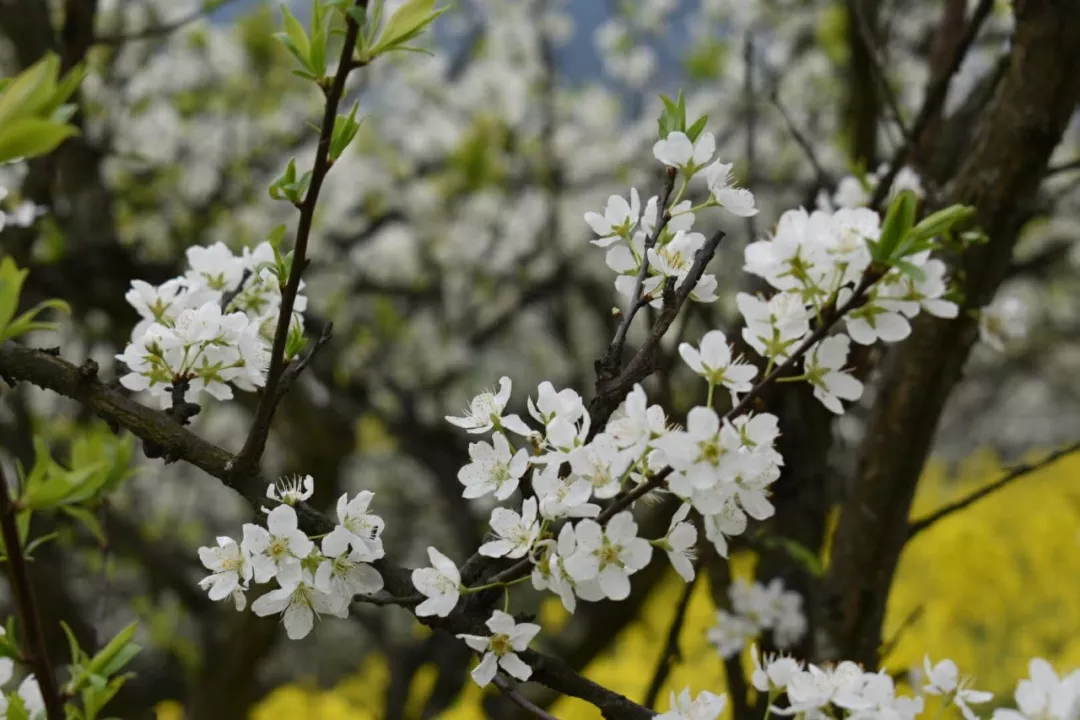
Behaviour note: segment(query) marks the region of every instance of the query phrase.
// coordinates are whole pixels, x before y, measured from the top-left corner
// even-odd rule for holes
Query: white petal
[[[508,653],[500,658],[498,664],[510,675],[521,681],[527,681],[531,675],[531,668],[514,653]]]
[[[304,638],[311,630],[313,626],[313,614],[310,608],[305,605],[291,604],[286,610],[284,614],[284,624],[289,638],[293,640],[298,640]]]
[[[497,657],[493,652],[489,652],[484,655],[482,660],[478,666],[472,671],[471,676],[478,686],[485,687],[493,680],[497,671]]]

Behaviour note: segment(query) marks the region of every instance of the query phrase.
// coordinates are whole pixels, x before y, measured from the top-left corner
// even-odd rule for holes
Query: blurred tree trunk
[[[913,336],[889,353],[867,431],[852,492],[843,504],[833,547],[830,571],[818,600],[824,622],[816,639],[816,658],[845,658],[876,667],[885,607],[895,567],[906,538],[910,505],[947,397],[960,378],[966,358],[977,335],[977,322],[972,313],[990,300],[1006,273],[1022,224],[1028,216],[1050,156],[1059,141],[1080,99],[1080,4],[1072,0],[1016,0],[1016,25],[1009,64],[1002,81],[975,132],[970,150],[957,172],[949,200],[972,205],[977,209],[976,223],[989,234],[989,243],[966,251],[956,269],[966,296],[958,318],[949,322],[924,315],[915,320]]]

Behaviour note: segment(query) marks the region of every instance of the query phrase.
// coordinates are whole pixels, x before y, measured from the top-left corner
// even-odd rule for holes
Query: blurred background
[[[901,140],[894,114],[909,118],[918,110],[933,67],[940,27],[975,3],[934,0],[459,0],[437,23],[429,55],[402,53],[358,72],[347,93],[367,117],[348,155],[335,165],[321,196],[306,278],[311,332],[332,321],[337,332],[279,409],[266,459],[268,475],[314,475],[316,507],[330,508],[341,493],[374,490],[389,557],[416,566],[430,543],[462,561],[480,541],[489,506],[461,498],[456,473],[467,457],[468,438],[442,421],[503,375],[513,378],[516,412],[542,379],[590,395],[618,296],[582,215],[633,186],[648,198],[662,183],[651,153],[662,94],[685,92],[690,115],[706,113],[721,157],[759,200],[757,218],[703,217],[729,233],[715,263],[721,301],[691,308],[649,385],[649,396],[682,418],[697,388],[674,348],[714,328],[733,329],[735,292],[753,287],[741,269],[743,247],[768,233],[782,211],[828,198],[844,175],[876,170]],[[75,311],[63,332],[40,340],[74,362],[95,357],[109,378],[138,317],[123,299],[133,279],[158,283],[181,273],[186,247],[224,242],[235,250],[259,243],[276,224],[294,222],[294,208],[269,200],[266,189],[291,156],[309,162],[322,97],[291,72],[291,59],[272,36],[280,26],[279,6],[258,1],[86,0],[69,36],[61,0],[0,0],[0,71],[8,76],[62,41],[82,50],[91,69],[81,96],[83,132],[48,162],[0,168],[8,212],[28,200],[48,210],[25,227],[9,223],[0,233],[0,246],[30,270],[29,297],[63,297]],[[252,518],[245,501],[195,468],[145,459],[138,450],[135,477],[99,512],[100,534],[57,519],[58,540],[40,549],[33,569],[46,618],[66,620],[88,646],[138,617],[145,649],[112,714],[124,718],[510,718],[522,711],[469,682],[470,651],[455,639],[424,631],[400,608],[364,608],[349,620],[324,619],[304,642],[288,642],[278,621],[210,602],[196,584],[203,575],[195,550]],[[1066,669],[1080,664],[1080,461],[1073,455],[1011,485],[924,532],[905,549],[891,592],[883,636],[889,640],[885,664],[902,679],[924,656],[951,657],[1004,704],[1035,654]],[[948,402],[911,514],[917,518],[1000,477],[1000,468],[1075,440],[1080,426],[1080,244],[1080,123],[1074,120],[1055,156],[983,334]],[[659,561],[637,576],[628,602],[583,605],[573,617],[540,593],[522,602],[543,617],[542,647],[615,690],[640,701],[652,675],[682,583]],[[813,469],[814,553],[826,558],[830,524],[848,486],[875,394],[872,383],[862,401],[836,423],[794,398],[783,403],[793,461]],[[928,186],[952,173],[995,81],[1013,27],[1009,2],[996,3],[950,90],[931,154],[917,158]],[[696,587],[682,636],[683,653],[665,688],[724,691],[730,671],[706,637],[732,576],[768,580],[777,561],[745,546]],[[35,434],[63,453],[75,431],[96,423],[75,405],[22,385],[0,396],[0,442],[13,459],[32,460]],[[250,424],[253,396],[206,406],[195,420],[196,431],[226,448],[239,448]],[[540,693],[535,698],[559,718],[598,718],[590,707]]]

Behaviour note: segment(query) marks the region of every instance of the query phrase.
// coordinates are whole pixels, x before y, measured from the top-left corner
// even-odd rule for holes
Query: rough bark
[[[949,199],[976,207],[976,223],[989,234],[989,243],[968,250],[955,268],[967,295],[958,319],[947,321],[924,316],[915,323],[913,335],[886,359],[880,393],[870,418],[852,493],[844,502],[834,543],[829,576],[819,599],[823,623],[817,635],[815,653],[820,658],[846,657],[870,665],[876,664],[886,600],[896,564],[905,541],[911,501],[947,397],[960,378],[963,366],[978,331],[972,312],[989,301],[1006,273],[1022,223],[1034,200],[1052,150],[1059,141],[1080,97],[1080,4],[1073,0],[1017,0],[1014,46],[1005,75],[976,130],[969,154],[958,170]]]

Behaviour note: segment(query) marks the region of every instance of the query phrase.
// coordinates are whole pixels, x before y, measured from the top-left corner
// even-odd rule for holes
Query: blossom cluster
[[[735,657],[764,631],[772,631],[773,644],[779,649],[787,649],[798,643],[805,635],[808,625],[802,606],[803,598],[799,593],[784,589],[783,581],[776,577],[767,586],[757,582],[749,583],[741,579],[734,581],[728,590],[731,610],[717,610],[717,624],[708,630],[708,638],[724,659]]]
[[[753,195],[748,190],[736,187],[732,178],[732,165],[712,160],[715,153],[715,137],[706,131],[693,143],[685,133],[676,130],[655,144],[654,156],[670,168],[677,169],[683,174],[683,185],[671,206],[660,208],[660,197],[651,197],[642,209],[637,188],[631,188],[629,201],[616,194],[609,198],[603,214],[587,212],[584,219],[600,238],[592,241],[594,245],[608,249],[606,264],[618,274],[615,283],[616,291],[631,298],[643,263],[647,263],[647,273],[641,291],[654,307],[661,307],[659,291],[668,278],[680,285],[686,279],[698,251],[705,245],[706,239],[702,233],[692,231],[696,211],[717,205],[742,218],[757,214]],[[692,178],[702,172],[711,195],[702,205],[692,206],[691,200],[680,200]],[[698,302],[716,301],[717,280],[712,274],[701,274],[689,297]]]
[[[872,247],[883,231],[878,213],[865,207],[785,211],[770,238],[754,241],[745,249],[745,269],[772,287],[768,298],[741,292],[735,299],[743,321],[741,340],[764,360],[765,370],[744,358],[719,329],[678,347],[687,368],[707,382],[704,403],[691,408],[683,423],[675,423],[635,384],[603,427],[597,427],[578,392],[544,381],[526,402],[527,416],[510,413],[511,378],[473,398],[462,415],[446,416],[448,422],[477,438],[458,474],[464,498],[515,502],[490,510],[488,535],[477,554],[514,562],[485,584],[466,587],[456,562],[433,546],[426,549],[430,565],[412,570],[417,617],[448,617],[467,594],[501,588],[506,602],[485,621],[489,633],[458,636],[482,657],[472,676],[479,686],[488,685],[500,670],[524,682],[532,675],[526,652],[541,628],[509,614],[510,588],[521,581],[555,594],[570,613],[579,603],[629,598],[632,579],[661,549],[684,582],[694,579],[699,533],[725,558],[732,538],[745,534],[750,518],[763,521],[776,513],[769,496],[785,462],[776,448],[780,420],[770,413],[741,410],[740,403],[780,363],[803,372],[783,379],[810,383],[818,400],[837,415],[863,394],[863,384],[847,366],[850,346],[899,341],[910,333],[910,320],[923,311],[945,318],[957,315],[957,305],[947,299],[946,265],[926,252],[905,255],[903,264],[872,267]],[[280,299],[280,271],[268,243],[238,257],[220,245],[189,251],[190,272],[157,288],[137,283],[127,297],[144,318],[122,358],[132,371],[124,385],[165,395],[179,378],[218,397],[259,385]],[[251,583],[278,583],[251,604],[258,615],[281,613],[290,639],[309,634],[315,613],[346,617],[353,598],[382,590],[383,578],[372,564],[383,557],[381,518],[368,513],[371,492],[339,498],[335,530],[317,539],[300,531],[294,505],[312,496],[312,479],[268,487],[268,498],[281,504],[268,512],[266,526],[245,524],[241,542],[219,537],[217,548],[200,548],[200,557],[212,574],[201,581],[214,601],[232,597],[241,610]],[[716,279],[693,264],[706,239],[692,230],[697,210],[719,206],[740,218],[758,213],[752,193],[735,185],[731,166],[714,159],[715,138],[699,132],[670,131],[654,146],[654,156],[666,166],[667,192],[642,205],[637,191],[610,198],[604,212],[585,214],[623,295],[660,307],[672,285],[700,303],[716,300]],[[849,663],[827,670],[779,658],[765,669],[771,699],[785,693],[790,703],[777,714],[814,713],[831,704],[859,717],[878,717],[887,705],[903,719],[914,706],[895,699],[892,686]],[[795,645],[808,629],[801,598],[776,579],[768,585],[737,583],[730,589],[732,612],[721,611],[710,638],[724,657],[731,657],[766,630],[780,649]],[[674,509],[664,537],[643,538],[633,512],[633,500],[651,496],[668,497]],[[696,701],[687,693],[673,698],[673,717],[719,714],[723,699],[703,692]],[[814,323],[844,305],[856,288],[862,295],[842,319],[844,331],[814,336]],[[939,667],[934,686],[962,707],[982,696],[946,682]],[[699,172],[710,193],[698,206],[684,197]],[[715,405],[718,386],[739,412],[719,413]]]
[[[244,609],[250,584],[276,581],[278,587],[262,595],[252,603],[251,610],[261,616],[281,613],[288,637],[300,640],[311,631],[316,613],[348,618],[350,604],[356,595],[371,595],[383,588],[383,577],[371,564],[385,555],[381,538],[384,521],[368,511],[374,493],[363,491],[350,499],[346,493],[339,498],[336,509],[338,524],[317,543],[300,529],[294,505],[309,498],[313,492],[313,478],[307,476],[268,487],[267,497],[282,503],[267,513],[266,527],[249,523],[244,525],[240,544],[229,537],[219,537],[217,546],[199,548],[200,561],[212,573],[199,582],[214,601],[232,598],[238,610]]]
[[[926,713],[929,698],[939,698],[934,717],[941,717],[947,708],[954,707],[967,720],[975,720],[978,716],[972,706],[986,703],[993,699],[992,693],[971,688],[971,679],[961,676],[954,661],[946,659],[934,664],[928,657],[924,659],[923,675],[925,684],[913,683],[919,692],[915,696],[898,695],[893,677],[885,671],[869,672],[849,660],[828,666],[807,664],[785,655],[762,655],[754,645],[751,649],[753,668],[750,680],[753,687],[769,699],[768,716],[795,716],[801,718],[845,717],[851,720],[912,720]],[[1029,664],[1030,678],[1020,681],[1015,692],[1016,709],[999,708],[993,711],[993,720],[1075,720],[1080,714],[1080,669],[1062,678],[1046,660],[1036,657]],[[716,720],[726,707],[726,696],[703,691],[694,699],[687,687],[677,696],[671,693],[671,710],[658,716],[664,720]]]
[[[157,286],[135,279],[125,298],[141,317],[123,353],[117,356],[129,370],[119,381],[130,390],[147,391],[160,400],[163,407],[171,403],[174,384],[187,381],[185,401],[193,401],[202,391],[220,400],[233,398],[233,387],[250,392],[263,385],[280,307],[282,279],[276,271],[275,252],[268,241],[237,255],[220,242],[208,247],[190,247],[186,254],[189,267],[185,274]],[[306,307],[306,297],[297,295],[291,329],[292,334],[302,334],[302,313]]]

